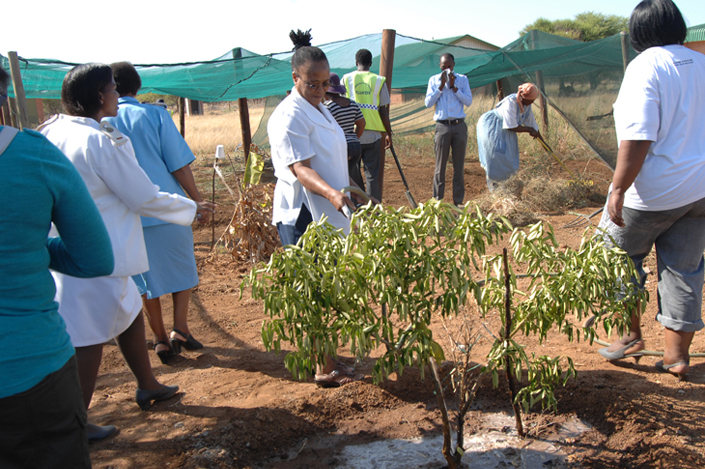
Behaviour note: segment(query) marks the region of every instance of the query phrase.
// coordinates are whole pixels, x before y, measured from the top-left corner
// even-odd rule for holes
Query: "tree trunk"
[[[449,417],[443,394],[442,382],[440,378],[435,358],[431,358],[429,362],[429,366],[431,370],[436,390],[436,398],[441,412],[443,433],[444,443],[443,441],[442,453],[448,464],[448,469],[459,469],[462,455],[452,448],[452,438]]]
[[[503,257],[505,284],[505,325],[503,339],[506,343],[509,340],[512,326],[511,307],[511,296],[510,279],[507,255],[507,249],[503,248]],[[510,367],[509,359],[505,356],[504,360],[506,377],[508,382],[512,406],[515,414],[516,426],[519,437],[523,438],[525,435],[522,422],[520,405],[515,402],[517,393],[515,384]]]

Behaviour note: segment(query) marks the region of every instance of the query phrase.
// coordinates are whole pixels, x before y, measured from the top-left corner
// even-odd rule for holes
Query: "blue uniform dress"
[[[130,138],[139,164],[154,184],[158,185],[161,191],[187,196],[176,179],[171,173],[193,162],[195,157],[176,127],[168,111],[158,106],[149,104],[140,104],[137,99],[130,97],[120,97],[118,116],[104,119],[109,122]],[[164,222],[153,217],[142,217],[142,223],[149,262],[149,271],[132,277],[141,294],[146,294],[149,299],[156,298],[163,295],[190,289],[198,284],[198,276],[194,253],[193,233],[190,226],[181,226]]]
[[[517,133],[508,129],[515,128],[521,126],[531,127],[538,130],[538,126],[535,119],[530,105],[524,107],[524,113],[520,109],[515,94],[511,94],[505,98],[492,110],[482,115],[477,124],[477,138],[480,163],[485,170],[488,181],[488,185],[492,182],[504,181],[519,170],[519,153]]]

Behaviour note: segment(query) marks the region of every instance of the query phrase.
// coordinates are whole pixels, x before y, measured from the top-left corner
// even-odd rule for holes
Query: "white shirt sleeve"
[[[268,127],[269,138],[273,156],[275,155],[285,166],[289,166],[297,162],[306,160],[312,158],[315,154],[314,150],[311,144],[310,134],[311,130],[309,125],[298,116],[290,113],[283,116],[282,122],[277,122],[275,125]]]
[[[159,191],[159,187],[153,184],[144,171],[137,162],[131,142],[129,142],[118,147],[114,146],[106,139],[101,142],[102,150],[111,153],[109,157],[94,158],[102,163],[94,165],[96,173],[124,204],[132,211],[143,216],[154,217],[167,222],[187,226],[191,224],[194,218],[196,210],[196,203],[189,199],[178,195]],[[88,151],[92,150],[89,146]]]
[[[380,91],[380,101],[379,106],[385,106],[390,104],[391,102],[389,90],[386,84],[386,82],[382,87]]]
[[[616,101],[614,105],[614,112],[615,124],[618,142],[626,140],[657,141],[660,124],[660,97],[658,80],[653,67],[643,65],[652,65],[647,61],[634,61],[628,67]]]

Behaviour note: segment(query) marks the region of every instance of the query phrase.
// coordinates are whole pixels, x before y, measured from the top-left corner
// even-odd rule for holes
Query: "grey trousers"
[[[619,227],[610,220],[606,205],[599,225],[632,259],[639,275],[639,284],[643,287],[646,276],[642,263],[654,245],[656,248],[658,275],[657,297],[659,309],[656,320],[665,327],[679,332],[691,332],[703,329],[705,325],[702,320],[703,283],[705,278],[705,260],[702,255],[705,250],[705,198],[675,209],[660,211],[642,211],[624,207],[623,212],[625,227]],[[606,239],[608,245],[612,244],[612,239]]]
[[[467,124],[463,121],[453,125],[444,124],[439,122],[436,125],[434,140],[436,157],[433,184],[433,197],[437,199],[442,200],[444,196],[446,166],[450,155],[452,152],[453,169],[454,173],[453,178],[453,202],[457,205],[462,204],[464,197],[464,165],[467,141]]]
[[[366,189],[366,192],[369,196],[381,201],[381,190],[379,182],[379,170],[381,155],[382,143],[382,139],[379,139],[372,144],[361,144],[362,154],[362,161],[364,165],[365,177],[365,185],[360,186],[362,189]]]

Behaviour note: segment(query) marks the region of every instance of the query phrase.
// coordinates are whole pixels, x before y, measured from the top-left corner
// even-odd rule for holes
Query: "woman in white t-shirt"
[[[658,259],[658,293],[659,311],[656,318],[665,328],[665,344],[664,359],[656,363],[657,371],[673,373],[681,378],[689,371],[689,348],[695,332],[704,327],[701,312],[704,271],[705,228],[705,140],[702,136],[705,122],[705,56],[682,46],[686,33],[686,25],[676,5],[670,0],[644,0],[634,9],[629,22],[631,44],[641,54],[628,66],[614,109],[619,148],[616,167],[611,189],[600,225],[633,260],[639,272],[642,287],[646,277],[642,267],[643,260],[655,245]],[[625,358],[629,355],[638,357],[645,347],[639,323],[639,313],[634,311],[630,333],[599,352],[610,360]]]
[[[289,96],[280,103],[270,117],[267,128],[277,183],[275,188],[273,206],[273,222],[276,226],[283,245],[296,244],[310,222],[319,220],[324,216],[328,217],[328,222],[348,234],[351,224],[342,211],[346,205],[353,211],[355,206],[350,198],[340,191],[351,184],[348,172],[346,139],[344,133],[322,101],[329,86],[330,69],[326,56],[320,48],[310,46],[310,35],[303,33],[296,34],[292,31],[291,36],[295,46],[295,52],[292,58],[292,73],[294,88]],[[351,382],[356,378],[352,370],[327,356],[326,366],[317,365],[315,383],[323,387],[335,387]]]

